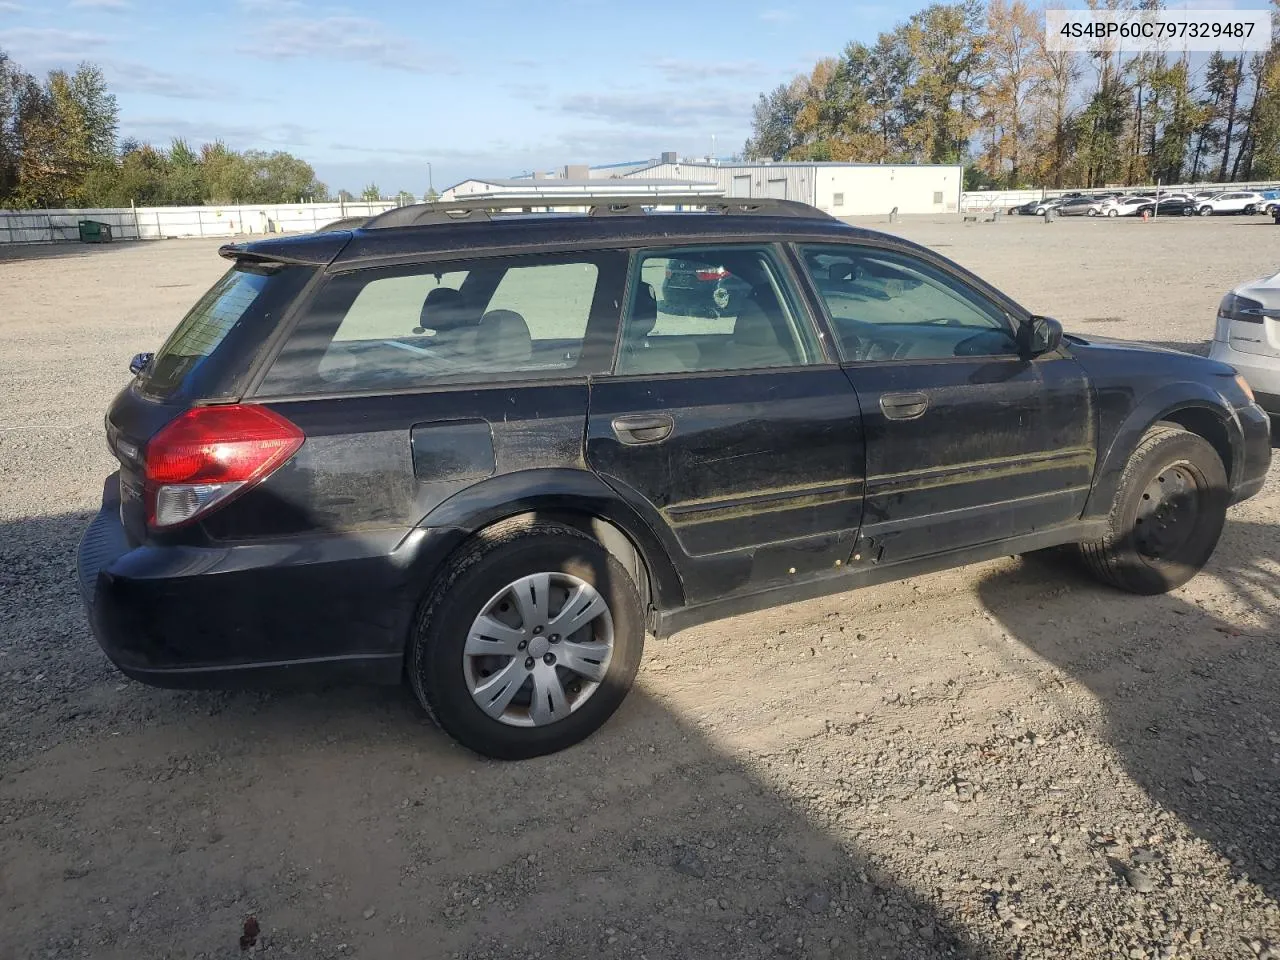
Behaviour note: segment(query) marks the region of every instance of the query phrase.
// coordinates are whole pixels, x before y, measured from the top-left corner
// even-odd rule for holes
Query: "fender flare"
[[[1114,435],[1106,452],[1099,460],[1092,489],[1084,511],[1084,517],[1104,517],[1111,509],[1124,469],[1145,432],[1160,420],[1178,420],[1179,416],[1189,413],[1193,417],[1211,414],[1223,430],[1227,449],[1220,449],[1214,437],[1206,437],[1224,457],[1224,465],[1229,478],[1237,477],[1243,465],[1244,447],[1243,431],[1231,404],[1206,383],[1193,381],[1177,381],[1162,386],[1144,397],[1128,414]]]
[[[415,532],[449,531],[447,549],[418,571],[424,585],[433,578],[451,553],[468,538],[492,524],[524,514],[543,514],[553,519],[584,522],[583,530],[595,533],[610,551],[616,553],[617,541],[612,542],[609,531],[593,531],[590,520],[601,521],[625,538],[647,569],[651,604],[662,611],[684,605],[684,587],[669,551],[657,531],[661,529],[659,517],[646,518],[598,476],[586,470],[567,468],[540,468],[498,475],[474,484],[443,501],[416,524]]]

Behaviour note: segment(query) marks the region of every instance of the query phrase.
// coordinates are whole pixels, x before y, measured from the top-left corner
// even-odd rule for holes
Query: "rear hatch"
[[[1220,321],[1228,321],[1227,340],[1232,349],[1244,353],[1280,358],[1280,273],[1272,277],[1238,288],[1227,318],[1220,309]]]
[[[147,444],[161,428],[192,407],[235,402],[243,395],[247,381],[280,319],[316,272],[318,264],[279,262],[251,252],[271,245],[265,242],[248,248],[224,248],[223,254],[235,263],[192,308],[133,381],[116,397],[106,417],[107,445],[120,463],[120,515],[131,547],[147,540],[144,487]]]

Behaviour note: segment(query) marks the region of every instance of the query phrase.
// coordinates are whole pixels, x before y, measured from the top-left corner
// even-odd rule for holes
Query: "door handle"
[[[879,402],[883,415],[888,419],[901,420],[915,419],[923,415],[929,407],[929,401],[926,395],[919,393],[895,393],[882,395]]]
[[[631,445],[660,442],[668,437],[674,429],[674,420],[670,416],[662,414],[617,417],[612,422],[612,427],[615,434],[622,443]]]

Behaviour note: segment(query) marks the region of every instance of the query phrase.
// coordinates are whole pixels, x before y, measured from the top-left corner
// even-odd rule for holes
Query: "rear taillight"
[[[252,404],[192,408],[166,425],[147,444],[144,455],[145,497],[148,525],[159,530],[186,524],[263,480],[296,453],[306,439],[304,433],[292,422],[264,407]]]

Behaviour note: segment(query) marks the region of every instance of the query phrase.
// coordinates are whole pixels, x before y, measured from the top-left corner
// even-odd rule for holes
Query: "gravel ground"
[[[0,253],[0,958],[232,957],[246,952],[299,957],[617,958],[1280,957],[1280,628],[1280,467],[1260,496],[1235,509],[1211,568],[1171,596],[1135,599],[1093,585],[1068,566],[1038,558],[992,562],[704,626],[650,646],[635,692],[600,735],[560,756],[511,765],[478,760],[434,731],[404,691],[363,688],[291,693],[166,692],[126,681],[109,666],[88,633],[73,581],[73,547],[110,469],[100,419],[134,351],[152,349],[222,266],[211,242],[173,241]],[[1255,220],[906,223],[890,228],[940,249],[1073,330],[1205,349],[1216,301],[1233,284],[1280,267],[1280,231]]]

